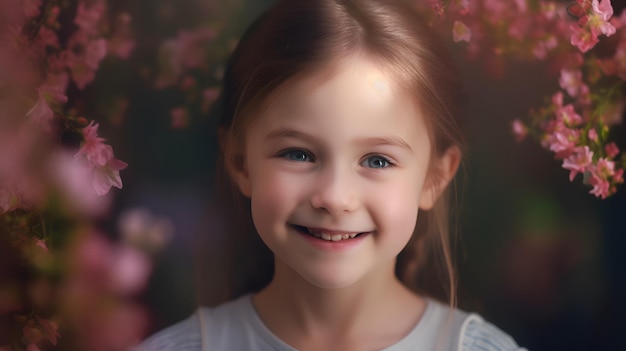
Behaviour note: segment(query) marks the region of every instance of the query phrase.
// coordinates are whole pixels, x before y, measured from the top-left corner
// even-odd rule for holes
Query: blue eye
[[[310,162],[312,161],[312,157],[306,152],[301,150],[290,150],[281,154],[281,156],[286,158],[289,160],[299,162]]]
[[[367,167],[372,168],[386,168],[392,166],[391,162],[387,159],[385,157],[379,156],[371,156],[364,160],[362,164]]]

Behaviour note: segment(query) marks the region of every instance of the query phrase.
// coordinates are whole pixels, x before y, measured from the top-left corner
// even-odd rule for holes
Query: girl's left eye
[[[386,168],[392,166],[392,163],[386,158],[382,156],[371,156],[367,158],[362,162],[363,167],[364,166],[370,168]]]

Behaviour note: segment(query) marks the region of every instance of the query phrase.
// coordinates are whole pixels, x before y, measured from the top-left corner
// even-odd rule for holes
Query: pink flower
[[[593,141],[596,142],[598,141],[598,136],[596,130],[592,128],[588,132],[588,138]]]
[[[104,139],[97,136],[97,130],[99,125],[92,121],[89,125],[82,130],[84,141],[80,149],[75,156],[76,159],[83,157],[87,160],[86,169],[93,171],[93,186],[97,194],[102,196],[109,192],[112,186],[122,189],[122,184],[119,172],[127,167],[127,163],[114,158],[112,147],[103,143]]]
[[[89,41],[85,50],[85,54],[84,61],[86,66],[94,71],[98,69],[101,60],[106,56],[107,50],[107,41],[104,39],[98,39],[96,40]]]
[[[153,253],[161,250],[172,238],[174,231],[174,226],[169,218],[156,216],[146,209],[140,208],[136,208],[125,211],[118,219],[118,225],[119,231],[124,241],[132,246],[139,247]]]
[[[102,146],[105,139],[98,136],[97,131],[100,124],[91,121],[88,126],[84,127],[81,132],[84,140],[81,147],[79,151],[75,157],[84,156],[88,158],[93,154],[97,153]]]
[[[202,112],[207,113],[212,105],[219,95],[219,89],[217,88],[209,88],[202,91],[202,99],[201,108]]]
[[[623,176],[624,172],[624,169],[621,168],[614,172],[613,179],[614,182],[619,184],[624,182]]]
[[[560,109],[563,105],[563,93],[560,91],[559,91],[552,96],[551,101],[553,105],[556,110]]]
[[[445,14],[445,5],[442,0],[430,0],[430,5],[434,12],[436,14],[440,17],[443,17]]]
[[[611,158],[613,158],[618,155],[620,151],[616,144],[613,141],[605,146],[605,152],[606,152],[608,157]]]
[[[469,14],[470,10],[470,1],[468,0],[455,0],[454,3],[455,7],[460,14],[465,15]]]
[[[107,41],[104,39],[90,39],[85,31],[76,31],[72,36],[68,42],[68,50],[61,52],[61,58],[70,70],[73,79],[77,87],[82,90],[90,83],[94,80],[96,71],[98,68],[101,60],[106,56],[107,48]]]
[[[87,32],[91,33],[95,32],[100,21],[104,13],[105,9],[104,5],[101,1],[91,2],[89,1],[90,5],[86,5],[87,1],[80,0],[79,3],[76,15],[74,22],[78,27]]]
[[[95,167],[94,172],[93,185],[97,194],[101,196],[107,194],[112,186],[122,190],[122,182],[118,171],[125,169],[128,165],[124,162],[114,158],[112,148],[108,145],[104,145],[93,158],[92,161]]]
[[[186,128],[189,124],[189,117],[186,109],[182,107],[177,107],[179,108],[175,108],[170,111],[171,119],[171,127],[175,129],[177,129]]]
[[[575,97],[579,94],[582,84],[583,86],[582,77],[582,72],[579,70],[571,70],[563,68],[561,72],[559,83],[562,88],[567,91],[570,96]]]
[[[594,174],[592,174],[589,180],[590,185],[592,185],[593,189],[589,193],[601,198],[604,199],[609,195],[610,184],[609,184],[608,180],[600,178]]]
[[[40,9],[42,1],[40,0],[23,0],[22,3],[24,15],[27,17],[34,17],[39,15],[40,13]]]
[[[519,119],[515,119],[512,123],[512,127],[513,133],[515,136],[517,142],[521,142],[526,136],[528,132],[527,128]]]
[[[58,326],[55,322],[37,317],[37,320],[40,326],[43,328],[44,336],[52,345],[56,345],[57,343],[57,338],[61,336],[59,335],[58,330]]]
[[[593,12],[598,15],[601,20],[605,21],[609,21],[610,19],[613,15],[613,9],[610,0],[592,0],[592,4]]]
[[[14,196],[10,190],[6,188],[0,188],[0,214],[2,214],[10,211],[17,207],[15,205],[16,200]]]
[[[131,22],[131,16],[127,13],[122,13],[116,17],[116,25],[114,33],[108,43],[109,52],[122,59],[126,59],[129,57],[135,46],[135,42],[132,37]]]
[[[37,103],[27,112],[26,116],[30,118],[32,121],[41,126],[46,130],[50,130],[50,123],[54,117],[54,113],[48,104],[45,100],[39,91]]]
[[[111,262],[111,287],[113,292],[120,295],[129,296],[136,294],[144,287],[150,274],[151,266],[150,262],[145,255],[132,248],[123,246],[114,251],[114,256]]]
[[[558,159],[563,159],[570,156],[579,140],[580,131],[567,128],[561,128],[551,135],[550,135],[548,140],[549,148],[552,151],[556,153],[555,157]]]
[[[541,1],[539,2],[540,8],[540,12],[547,20],[551,20],[555,17],[557,13],[557,9],[556,4],[552,1]]]
[[[598,38],[589,31],[586,30],[575,24],[572,24],[570,28],[572,32],[570,39],[571,44],[577,47],[580,51],[584,53],[588,51],[592,48],[599,42]]]
[[[572,154],[568,157],[563,160],[562,167],[565,169],[570,170],[569,179],[571,182],[579,172],[584,173],[586,168],[590,165],[592,161],[593,153],[587,145],[583,147],[578,147],[574,149]]]
[[[616,100],[613,104],[608,107],[603,116],[601,116],[601,120],[608,126],[617,125],[622,123],[622,119],[626,108],[626,99],[621,98]]]
[[[459,21],[455,21],[453,25],[453,38],[454,42],[458,42],[462,41],[469,42],[471,38],[471,32],[470,30],[463,22]]]
[[[590,106],[592,102],[591,100],[591,96],[589,87],[585,84],[581,84],[578,96],[576,100],[576,103],[580,106]]]
[[[549,51],[553,49],[558,45],[558,41],[554,35],[548,35],[548,37],[543,40],[538,41],[533,49],[533,53],[535,57],[541,60],[545,59]]]
[[[86,160],[82,158],[78,159],[73,155],[61,153],[56,155],[52,159],[50,172],[54,178],[54,180],[71,210],[81,215],[85,214],[92,217],[98,216],[106,212],[111,203],[111,198],[97,195],[93,185],[93,166]]]
[[[556,111],[556,117],[558,122],[562,122],[567,127],[571,127],[578,126],[582,121],[582,117],[576,113],[572,104],[567,105],[560,108]]]
[[[207,28],[199,28],[192,31],[183,31],[179,32],[177,40],[179,47],[181,56],[179,58],[183,65],[188,68],[197,68],[206,64],[207,53],[206,44],[215,38],[216,35],[213,29]]]

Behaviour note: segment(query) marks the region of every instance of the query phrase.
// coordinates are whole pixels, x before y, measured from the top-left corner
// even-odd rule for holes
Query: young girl
[[[231,301],[212,308],[201,308],[191,317],[149,338],[140,346],[140,350],[234,350],[520,350],[512,338],[478,316],[455,309],[454,277],[447,233],[448,186],[457,171],[461,156],[461,141],[453,107],[458,100],[457,83],[444,49],[413,10],[393,0],[293,0],[278,2],[248,30],[231,58],[224,80],[220,133],[222,161],[232,187],[221,187],[233,191],[225,200],[239,205],[225,208],[237,217],[232,238],[235,264],[228,272],[232,280],[226,289]],[[245,225],[250,217],[254,226]],[[447,305],[435,299],[447,300]]]

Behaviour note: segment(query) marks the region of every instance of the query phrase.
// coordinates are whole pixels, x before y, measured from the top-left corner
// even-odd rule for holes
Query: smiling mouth
[[[290,225],[297,231],[303,234],[309,235],[322,240],[329,241],[336,241],[347,240],[355,238],[367,233],[363,232],[357,233],[358,232],[350,233],[328,233],[324,231],[316,229],[295,225]]]

